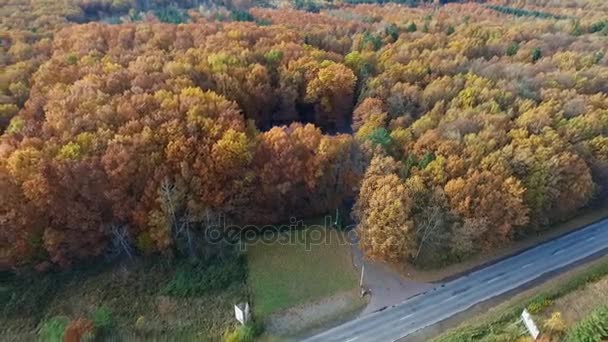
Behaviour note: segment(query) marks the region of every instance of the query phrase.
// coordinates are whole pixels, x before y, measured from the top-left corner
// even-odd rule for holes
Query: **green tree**
[[[542,56],[542,52],[540,48],[537,47],[532,50],[531,57],[533,62],[535,62],[539,60]]]
[[[519,49],[519,44],[516,42],[512,42],[508,47],[506,51],[507,56],[512,56],[516,55]]]

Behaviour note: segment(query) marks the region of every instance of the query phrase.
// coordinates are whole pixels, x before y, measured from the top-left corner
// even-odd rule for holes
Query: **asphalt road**
[[[396,341],[424,328],[442,321],[475,305],[520,287],[550,272],[558,270],[585,258],[608,249],[608,218],[582,229],[535,247],[444,284],[440,284],[428,291],[384,310],[366,315],[307,339],[306,342],[321,341],[365,342],[372,341]]]

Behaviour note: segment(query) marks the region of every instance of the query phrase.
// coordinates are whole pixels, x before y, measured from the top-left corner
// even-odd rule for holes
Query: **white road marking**
[[[355,338],[352,338],[344,342],[350,342],[354,341],[358,339],[358,337],[353,337]]]
[[[455,296],[451,296],[447,298],[440,303],[444,303],[452,300],[456,297]]]
[[[412,316],[414,314],[412,313],[409,314],[399,319],[399,321],[400,321],[404,320]]]
[[[525,265],[520,268],[524,269],[533,265],[535,263],[529,263]]]
[[[554,254],[551,255],[556,255],[560,254],[565,250],[561,249],[559,250],[558,250],[552,253]]]
[[[595,236],[590,236],[590,237],[585,240],[587,241],[591,241],[595,240]]]
[[[491,283],[501,278],[503,276],[498,276],[493,278],[492,278],[486,281],[487,284]]]

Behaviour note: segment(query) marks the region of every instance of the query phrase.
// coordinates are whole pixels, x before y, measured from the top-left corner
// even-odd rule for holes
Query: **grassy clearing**
[[[560,300],[577,292],[581,294],[608,275],[608,258],[603,258],[592,266],[569,277],[558,283],[550,283],[547,287],[531,296],[524,296],[492,313],[486,314],[482,317],[476,317],[456,328],[441,335],[434,340],[438,342],[490,341],[499,339],[508,340],[526,333],[518,322],[522,311],[525,307],[537,318],[541,321],[549,317],[551,313],[559,309]],[[566,322],[570,325],[576,322]],[[599,298],[596,304],[600,303]],[[608,295],[604,292],[604,297]]]
[[[263,319],[267,318],[270,314],[296,306],[331,296],[337,293],[357,288],[357,275],[351,261],[350,246],[346,242],[344,233],[333,230],[313,229],[305,230],[282,233],[281,237],[282,243],[256,243],[248,246],[249,279],[249,285],[252,291],[255,315]],[[307,241],[322,241],[315,243],[307,243]]]
[[[246,262],[241,258],[231,258],[224,261],[213,261],[211,267],[194,266],[182,261],[170,261],[158,257],[128,265],[99,265],[69,272],[17,277],[6,275],[0,283],[0,336],[8,340],[35,340],[39,330],[51,335],[60,333],[66,319],[73,320],[85,318],[93,322],[99,331],[103,331],[105,339],[126,340],[174,340],[178,338],[189,340],[218,340],[226,330],[234,326],[232,305],[248,297],[245,282],[246,275],[239,272],[245,272]],[[217,273],[225,268],[232,271],[219,277]]]

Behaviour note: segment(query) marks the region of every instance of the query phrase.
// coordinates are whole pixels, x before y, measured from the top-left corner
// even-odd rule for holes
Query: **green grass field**
[[[271,243],[267,244],[257,243],[248,246],[249,284],[253,297],[255,315],[264,319],[273,313],[295,306],[307,303],[333,295],[340,292],[355,289],[357,285],[357,273],[351,262],[350,246],[338,240],[345,241],[343,233],[333,230],[314,229],[315,233],[311,230],[286,233],[282,236],[285,240],[297,236],[302,237],[294,243]],[[317,233],[322,234],[323,243],[311,244],[308,249],[303,237],[310,237]]]

